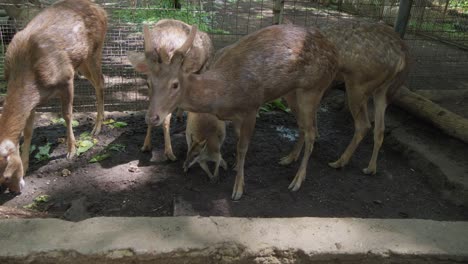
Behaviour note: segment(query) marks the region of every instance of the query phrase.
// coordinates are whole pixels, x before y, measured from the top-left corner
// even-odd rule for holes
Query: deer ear
[[[141,73],[148,74],[150,70],[150,68],[145,56],[145,54],[143,53],[134,52],[130,51],[131,52],[128,52],[127,56],[130,62],[133,66],[136,71]]]

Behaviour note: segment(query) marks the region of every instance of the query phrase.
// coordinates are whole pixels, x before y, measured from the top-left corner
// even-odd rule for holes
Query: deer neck
[[[184,82],[185,89],[180,106],[184,109],[189,111],[203,113],[215,113],[218,102],[223,99],[221,96],[221,92],[223,88],[223,84],[219,78],[215,78],[214,73],[206,72],[200,75],[192,74],[187,77]]]
[[[21,88],[19,89],[10,91],[5,100],[3,110],[0,119],[0,143],[7,139],[11,141],[15,144],[18,144],[21,134],[25,127],[27,119],[28,119],[33,109],[38,105],[39,101],[39,94],[35,94],[25,93],[27,89]]]

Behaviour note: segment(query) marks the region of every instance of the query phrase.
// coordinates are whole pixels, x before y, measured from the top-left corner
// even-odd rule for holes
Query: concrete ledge
[[[468,263],[468,222],[442,222],[427,220],[392,220],[339,218],[284,218],[256,219],[213,217],[181,217],[147,218],[93,218],[76,223],[53,219],[9,219],[0,221],[0,263],[166,263],[359,263]]]

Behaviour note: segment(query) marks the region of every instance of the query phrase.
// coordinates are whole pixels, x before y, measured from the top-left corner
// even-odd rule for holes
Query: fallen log
[[[2,206],[0,206],[0,219],[24,218],[46,218],[50,217],[47,213],[17,208]]]
[[[445,100],[452,100],[455,102],[462,101],[460,100],[468,99],[468,89],[446,90],[435,90],[430,89],[432,90],[416,90],[415,93],[435,102],[439,102]]]
[[[414,115],[432,124],[440,129],[447,134],[461,140],[466,143],[468,143],[468,119],[463,118],[463,117],[445,109],[434,103],[426,98],[411,91],[406,87],[402,87],[399,94],[395,99],[394,104]]]

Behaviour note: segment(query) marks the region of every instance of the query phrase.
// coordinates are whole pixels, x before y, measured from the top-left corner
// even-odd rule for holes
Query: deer
[[[189,51],[183,57],[184,63],[184,67],[178,67],[177,63],[173,58],[175,53],[186,41],[189,35],[190,30],[190,26],[182,21],[170,19],[164,19],[159,21],[149,29],[151,38],[145,41],[149,41],[154,48],[154,52],[158,54],[158,63],[154,64],[151,69],[144,65],[137,62],[145,59],[145,55],[137,52],[128,52],[128,58],[132,65],[137,65],[136,70],[145,74],[151,70],[154,74],[148,78],[149,98],[153,98],[152,91],[159,88],[160,84],[164,84],[170,81],[177,80],[180,71],[195,73],[200,73],[206,70],[211,60],[214,50],[210,37],[205,33],[201,31],[197,31],[193,44]],[[173,161],[177,159],[173,153],[170,135],[170,123],[172,115],[170,112],[164,119],[163,126],[164,141],[165,148],[164,152],[167,159]],[[151,138],[152,128],[149,111],[145,118],[148,126],[143,146],[141,149],[144,152],[152,150]],[[181,119],[183,112],[179,107],[177,114],[178,119]],[[149,110],[154,106],[154,100],[150,99],[150,103]]]
[[[367,167],[362,170],[364,174],[375,175],[377,171],[377,164],[378,154],[384,139],[385,124],[384,120],[386,108],[398,93],[399,88],[403,85],[409,73],[410,59],[407,45],[392,28],[382,23],[358,22],[349,22],[328,21],[323,25],[319,26],[322,32],[337,48],[339,56],[339,71],[335,80],[345,82],[348,106],[354,121],[354,134],[351,141],[338,160],[328,163],[331,168],[342,168],[348,164],[354,152],[371,127],[368,115],[368,99],[373,96],[374,108],[374,126],[373,139],[374,143],[372,155]],[[302,149],[304,141],[302,133],[291,153],[279,163],[286,166],[297,160]],[[298,111],[294,96],[289,96],[286,100],[291,108],[292,112]]]
[[[180,71],[178,78],[170,79],[153,88],[150,108],[148,112],[148,121],[154,125],[161,125],[165,116],[179,106],[187,111],[214,114],[219,120],[232,120],[237,138],[236,165],[236,177],[231,198],[236,201],[242,197],[244,190],[244,167],[247,150],[255,127],[257,111],[262,104],[293,92],[296,96],[299,108],[298,115],[298,125],[305,138],[305,149],[300,168],[288,188],[293,191],[297,191],[305,178],[309,159],[312,152],[315,138],[315,115],[323,94],[329,87],[335,76],[338,69],[337,51],[333,44],[315,28],[308,29],[292,25],[274,25],[259,30],[241,38],[235,43],[227,47],[223,51],[204,73],[197,74]],[[148,75],[150,81],[154,80],[156,73],[153,69],[160,64],[160,56],[151,42],[152,37],[148,27],[144,27],[145,53],[132,60],[135,68]],[[192,25],[189,36],[183,45],[175,51],[172,57],[174,71],[184,67],[186,54],[191,48],[197,33],[197,25]]]
[[[200,167],[206,172],[212,182],[218,181],[219,167],[220,166],[225,170],[227,170],[227,164],[223,158],[220,151],[226,135],[226,127],[225,122],[220,120],[214,115],[207,113],[202,113],[188,112],[187,117],[186,133],[187,149],[187,155],[184,164],[184,172],[187,173],[189,168],[195,163],[199,163]],[[206,162],[210,161],[215,162],[214,172],[212,174]]]
[[[0,140],[1,158],[6,159],[11,155],[18,152],[17,148],[22,131],[24,134],[21,157],[24,172],[28,170],[30,148],[36,107],[57,96],[61,99],[62,114],[66,124],[67,144],[67,159],[72,159],[76,152],[75,139],[71,125],[74,87],[74,74],[76,69],[91,82],[95,89],[97,101],[97,115],[92,133],[96,135],[100,133],[104,116],[104,109],[103,94],[104,80],[101,68],[102,51],[107,27],[107,15],[103,9],[89,0],[63,0],[55,3],[42,11],[23,29],[14,36],[7,50],[5,57],[5,78],[7,82],[7,92],[0,121]]]

